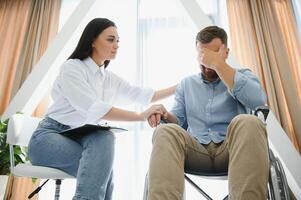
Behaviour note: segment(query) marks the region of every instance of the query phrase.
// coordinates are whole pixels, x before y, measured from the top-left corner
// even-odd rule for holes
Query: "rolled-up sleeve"
[[[115,76],[115,80],[116,78],[118,82],[118,94],[119,98],[121,98],[124,104],[136,102],[142,105],[147,105],[151,103],[152,98],[154,94],[154,90],[149,88],[142,88],[130,85],[129,83],[121,78]]]
[[[73,66],[69,65],[62,67],[59,77],[59,81],[58,85],[64,96],[68,101],[73,108],[78,111],[84,116],[86,116],[86,123],[92,123],[102,118],[113,106],[100,100],[88,83],[86,76],[85,78],[86,73],[81,67],[76,65]]]
[[[258,106],[260,106],[265,105],[267,98],[266,100],[266,95],[260,84],[260,83],[257,77],[248,69],[244,69],[240,70],[236,70],[234,78],[234,85],[232,89],[228,90],[232,97],[236,99],[245,106],[253,110]]]
[[[184,81],[182,81],[177,87],[176,89],[174,103],[172,108],[170,112],[174,115],[176,116],[178,124],[179,125],[183,128],[186,129],[187,127],[187,122],[185,105],[184,90]]]

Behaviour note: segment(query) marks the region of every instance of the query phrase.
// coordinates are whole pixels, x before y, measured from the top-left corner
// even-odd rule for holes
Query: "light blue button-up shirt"
[[[229,90],[223,82],[219,79],[214,82],[209,82],[204,80],[201,74],[194,75],[183,79],[177,88],[175,95],[175,102],[171,111],[170,112],[176,116],[178,121],[178,124],[194,136],[200,143],[207,144],[212,141],[216,143],[222,142],[224,140],[227,133],[227,128],[232,119],[239,114],[247,113],[259,106],[265,105],[266,101],[266,97],[265,93],[261,87],[258,78],[247,69],[240,69],[235,72],[233,89]]]

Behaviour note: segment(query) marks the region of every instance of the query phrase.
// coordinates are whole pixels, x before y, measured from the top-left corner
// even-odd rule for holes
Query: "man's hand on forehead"
[[[199,64],[203,65],[208,68],[215,70],[216,66],[221,62],[222,62],[226,59],[227,53],[227,49],[224,44],[222,45],[221,45],[217,52],[209,49],[205,47],[201,47],[199,48],[198,59]]]

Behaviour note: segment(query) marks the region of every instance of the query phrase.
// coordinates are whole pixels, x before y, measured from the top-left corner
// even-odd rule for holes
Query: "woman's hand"
[[[167,120],[166,119],[168,118],[169,114],[168,112],[164,113],[163,115],[159,114],[154,114],[149,117],[148,120],[149,125],[153,128],[159,125],[161,121],[161,119]]]
[[[145,120],[147,119],[150,126],[153,127],[158,125],[159,124],[162,117],[165,118],[167,118],[168,113],[164,106],[161,104],[156,104],[158,105],[153,105],[149,108],[140,114],[143,119]]]

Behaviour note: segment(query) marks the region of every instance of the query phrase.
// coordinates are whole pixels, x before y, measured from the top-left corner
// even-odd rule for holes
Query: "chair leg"
[[[54,200],[59,200],[60,194],[60,190],[61,182],[63,182],[59,179],[57,179],[56,182],[55,195]]]
[[[224,197],[223,200],[228,200],[228,195]]]
[[[48,178],[44,183],[33,191],[28,197],[28,199],[30,199],[41,190],[44,185],[50,180]]]
[[[184,176],[187,181],[201,194],[208,200],[213,200],[208,194],[199,187],[185,174]]]
[[[147,173],[145,178],[144,191],[143,196],[143,200],[147,200],[148,192],[148,173]]]

